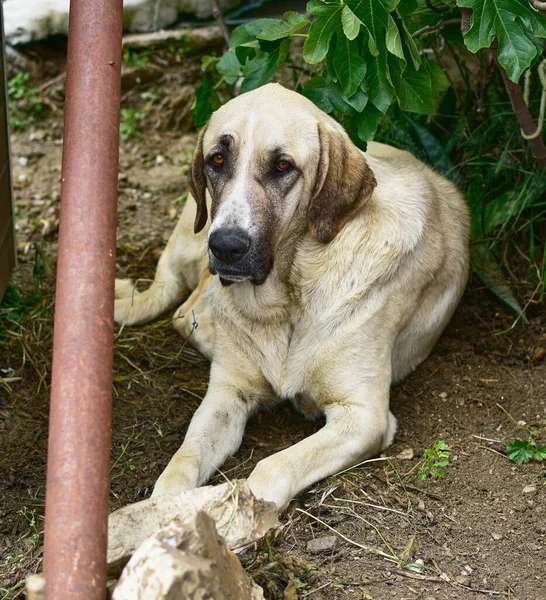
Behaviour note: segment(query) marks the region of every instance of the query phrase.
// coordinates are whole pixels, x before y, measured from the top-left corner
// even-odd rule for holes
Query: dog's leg
[[[206,232],[198,236],[193,235],[192,225],[195,214],[195,202],[189,198],[180,218],[158,263],[154,280],[149,289],[141,293],[137,291],[131,281],[116,279],[115,300],[115,321],[120,324],[132,325],[144,323],[152,320],[178,304],[197,283],[189,281],[187,275],[195,271],[198,275],[206,261]]]
[[[274,502],[279,510],[283,509],[293,497],[302,490],[323,478],[356,464],[377,454],[391,443],[396,429],[396,420],[384,405],[380,408],[371,404],[362,404],[336,403],[326,408],[327,423],[321,430],[291,447],[260,461],[251,474],[248,481],[251,489],[257,497]]]
[[[260,385],[255,378],[253,381],[247,376],[255,371],[249,363],[243,367],[231,365],[224,369],[213,363],[211,370],[211,381],[206,395],[191,421],[183,443],[159,478],[154,489],[153,496],[166,494],[173,495],[203,485],[225,461],[227,457],[233,454],[241,444],[245,425],[249,417],[258,407],[259,397],[256,391]]]
[[[207,300],[204,295],[204,293],[212,278],[210,273],[207,268],[202,274],[198,285],[184,304],[178,308],[173,317],[173,326],[175,330],[188,340],[206,357],[210,360],[212,360],[214,342],[214,329],[213,318]]]

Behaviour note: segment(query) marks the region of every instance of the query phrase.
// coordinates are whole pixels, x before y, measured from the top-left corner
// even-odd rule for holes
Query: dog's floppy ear
[[[320,156],[316,182],[308,209],[308,219],[310,231],[314,238],[323,243],[327,243],[334,239],[346,222],[350,220],[371,196],[376,185],[375,177],[362,154],[351,141],[345,132],[319,123],[318,127],[320,146]]]
[[[203,139],[207,127],[204,127],[199,135],[196,149],[195,149],[191,166],[188,176],[188,183],[190,191],[197,204],[197,210],[194,225],[194,233],[200,232],[204,227],[208,219],[206,200],[206,194],[207,184],[204,169]]]

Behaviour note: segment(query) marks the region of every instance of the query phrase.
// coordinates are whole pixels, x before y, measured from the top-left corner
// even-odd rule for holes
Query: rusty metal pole
[[[106,562],[111,426],[113,349],[113,313],[116,227],[122,21],[122,0],[71,0],[67,65],[64,141],[53,354],[47,477],[44,565],[47,600],[103,600],[106,596]]]

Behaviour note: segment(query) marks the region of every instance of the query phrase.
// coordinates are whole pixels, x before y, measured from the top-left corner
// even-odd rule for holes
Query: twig
[[[306,515],[327,528],[340,537],[351,544],[367,552],[379,555],[395,562],[399,562],[397,556],[392,556],[376,548],[367,545],[361,544],[347,537],[343,534],[332,527],[322,520],[308,512],[300,508],[296,508],[296,511]]]
[[[228,47],[230,46],[230,34],[225,21],[221,10],[219,4],[219,0],[212,0],[212,13],[214,17],[218,22],[218,24],[221,30],[225,40]]]
[[[543,15],[546,16],[546,2],[538,0],[529,0],[530,4],[538,11]]]
[[[502,75],[506,90],[510,98],[515,113],[524,134],[531,136],[537,132],[537,126],[525,102],[521,88],[518,84],[511,81],[508,76],[505,70],[496,58],[497,65]],[[541,168],[546,168],[546,147],[542,138],[539,136],[527,140],[533,155]]]
[[[462,18],[452,18],[448,19],[444,19],[433,25],[427,25],[417,30],[412,34],[411,38],[418,38],[423,34],[427,32],[436,30],[446,25],[462,23]]]

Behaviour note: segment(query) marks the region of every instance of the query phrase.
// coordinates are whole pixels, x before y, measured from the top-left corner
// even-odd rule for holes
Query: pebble
[[[522,491],[523,494],[529,494],[534,493],[538,490],[537,489],[536,485],[531,484],[526,486],[525,486]]]
[[[307,551],[311,553],[316,554],[326,552],[333,552],[337,546],[337,542],[338,538],[334,535],[335,536],[327,536],[315,539],[308,541],[307,546]]]
[[[490,534],[495,541],[498,541],[502,539],[504,535],[494,532]]]
[[[395,457],[401,460],[412,460],[414,457],[414,451],[412,448],[408,448],[403,450]]]
[[[458,584],[468,586],[470,583],[470,578],[467,576],[462,575],[458,575],[455,579]]]
[[[533,353],[532,351],[534,359],[538,361],[539,360],[543,359],[546,353],[546,352],[545,348],[539,346],[539,347],[534,348]]]

